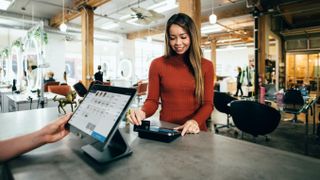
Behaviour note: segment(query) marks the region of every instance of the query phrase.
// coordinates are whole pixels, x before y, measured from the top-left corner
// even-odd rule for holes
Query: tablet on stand
[[[136,89],[110,86],[94,85],[88,92],[80,105],[74,113],[68,123],[71,132],[75,133],[75,134],[88,137],[93,140],[93,143],[83,146],[82,150],[87,154],[100,163],[104,163],[112,161],[131,154],[132,151],[118,129],[119,122],[125,117],[125,113],[133,100],[136,93]]]

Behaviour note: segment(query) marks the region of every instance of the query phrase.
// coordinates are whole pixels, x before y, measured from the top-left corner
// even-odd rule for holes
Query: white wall
[[[13,29],[4,28],[0,27],[0,51],[5,48],[10,47],[12,43],[20,37],[24,37],[25,36],[27,31],[23,30],[19,30]]]
[[[52,34],[48,33],[48,43],[45,47],[45,53],[44,62],[51,64],[49,65],[51,66],[44,71],[49,71],[49,70],[54,72],[54,78],[58,81],[63,81],[63,74],[65,70],[65,58],[66,50],[64,40],[64,36],[62,35]]]
[[[221,49],[217,49],[217,68],[216,66],[218,76],[227,76],[236,77],[237,75],[237,71],[236,69],[238,66],[242,68],[248,65],[248,50],[245,46],[244,48]]]

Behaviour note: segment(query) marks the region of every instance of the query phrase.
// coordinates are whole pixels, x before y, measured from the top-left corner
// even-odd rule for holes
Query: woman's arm
[[[161,68],[160,61],[157,59],[151,63],[149,71],[148,93],[147,97],[143,106],[141,109],[144,113],[145,112],[146,117],[149,117],[153,115],[156,111],[158,109],[160,92],[160,84],[159,69]]]
[[[41,129],[32,133],[21,136],[6,140],[2,141],[0,141],[0,162],[2,162],[10,159],[14,157],[32,150],[45,144],[55,142],[62,139],[64,137],[69,133],[69,131],[65,129],[65,125],[68,121],[70,118],[71,114],[69,114],[59,118],[55,121],[53,123],[49,124]]]
[[[157,59],[153,60],[150,66],[149,71],[148,93],[147,97],[142,108],[140,110],[139,108],[135,109],[129,109],[126,116],[127,120],[131,122],[132,124],[137,125],[141,125],[141,121],[146,118],[151,116],[155,113],[158,108],[160,92],[160,82],[159,71],[159,67]]]

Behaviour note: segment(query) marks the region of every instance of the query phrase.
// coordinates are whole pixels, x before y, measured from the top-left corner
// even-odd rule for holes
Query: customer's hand
[[[68,134],[69,134],[69,132],[65,127],[66,124],[70,118],[72,113],[69,113],[55,120],[54,122],[47,125],[40,130],[41,137],[43,138],[45,143],[52,143],[60,140]]]
[[[129,109],[127,113],[127,116],[126,117],[130,122],[131,123],[135,125],[141,125],[142,122],[141,121],[146,118],[146,116],[145,112],[140,109]]]
[[[198,124],[197,121],[190,119],[192,120],[189,120],[182,125],[175,128],[173,129],[178,130],[182,130],[181,135],[183,136],[187,133],[192,134],[196,134],[200,132],[200,129]]]

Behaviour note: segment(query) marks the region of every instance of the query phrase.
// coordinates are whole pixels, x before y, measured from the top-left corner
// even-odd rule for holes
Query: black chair
[[[294,123],[301,123],[303,122],[297,119],[297,115],[301,113],[301,109],[303,106],[305,102],[302,95],[300,90],[292,89],[290,89],[285,92],[283,100],[284,106],[284,112],[291,114],[294,114],[294,118],[291,121]]]
[[[228,127],[233,126],[230,122],[229,117],[230,119],[230,105],[229,103],[235,100],[237,100],[236,98],[229,95],[227,93],[215,91],[214,94],[214,106],[218,111],[226,114],[227,116],[227,122],[226,124],[222,124],[214,123],[214,128],[216,133],[219,133],[219,129],[222,128],[230,128]]]
[[[268,138],[266,135],[272,132],[276,129],[280,122],[281,116],[279,111],[267,105],[263,104],[253,101],[240,100],[238,101],[234,101],[231,103],[230,112],[234,123],[237,128],[243,132],[250,134],[254,137],[261,135],[266,136],[266,141]]]

